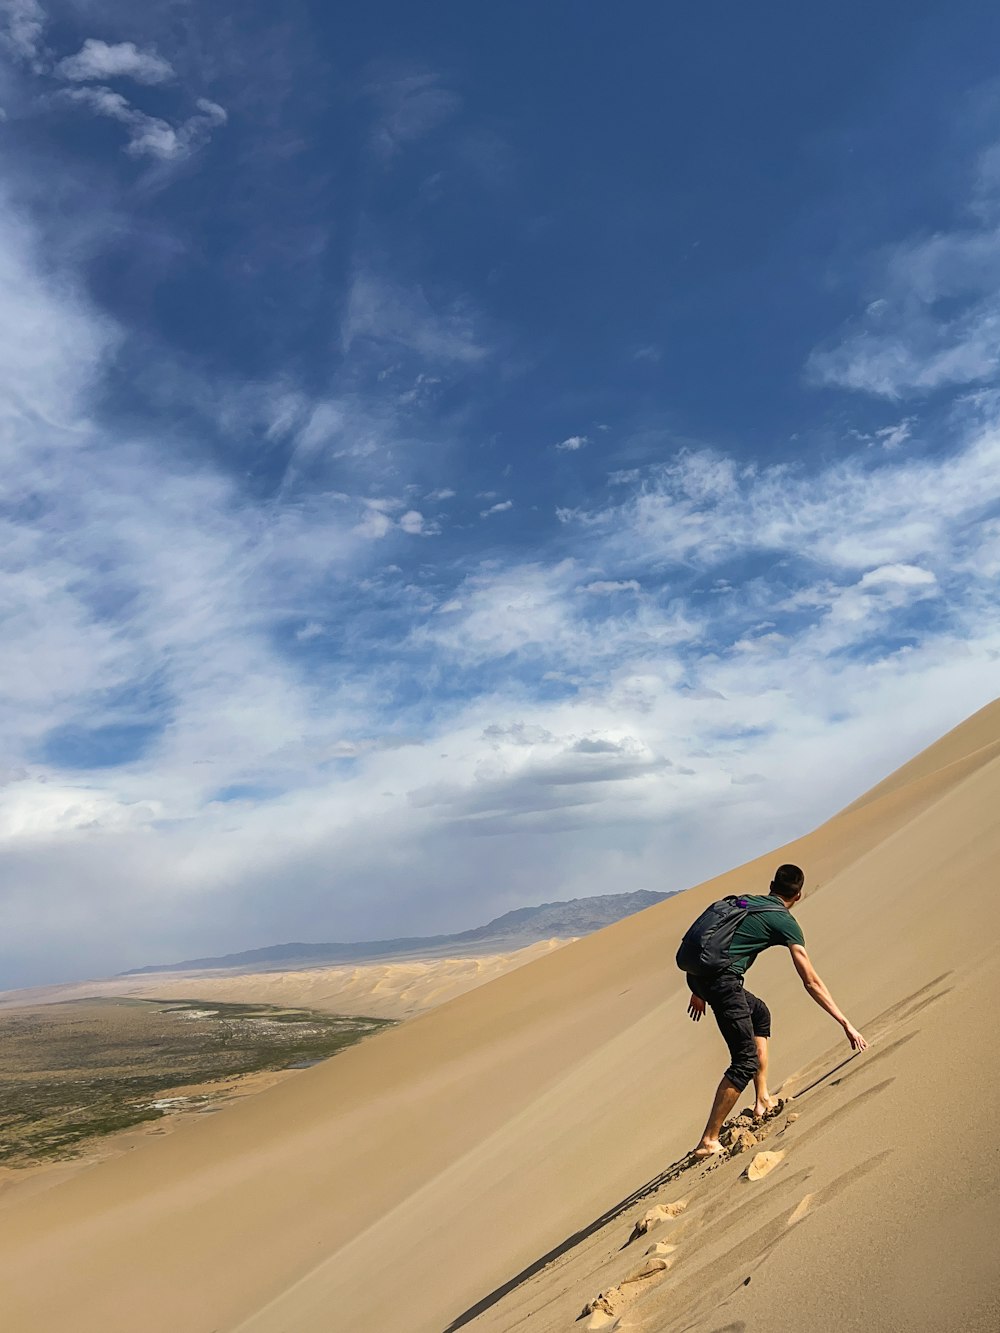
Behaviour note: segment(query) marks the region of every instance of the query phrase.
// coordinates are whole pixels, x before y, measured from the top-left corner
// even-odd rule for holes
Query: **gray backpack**
[[[728,951],[738,927],[750,912],[754,913],[787,910],[781,902],[756,904],[751,908],[746,898],[730,895],[712,904],[698,917],[685,934],[676,955],[677,966],[684,972],[698,977],[708,977],[725,971],[730,963]]]

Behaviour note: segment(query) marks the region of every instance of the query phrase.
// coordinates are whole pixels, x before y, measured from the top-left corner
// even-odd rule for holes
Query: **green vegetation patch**
[[[45,1160],[79,1155],[87,1140],[156,1119],[176,1110],[208,1111],[224,1091],[204,1087],[250,1073],[305,1066],[325,1059],[394,1022],[386,1019],[327,1014],[309,1010],[189,999],[153,1000],[99,998],[0,1012],[0,1166],[26,1166]]]

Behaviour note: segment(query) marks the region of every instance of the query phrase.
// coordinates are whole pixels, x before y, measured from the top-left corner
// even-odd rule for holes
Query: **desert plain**
[[[1000,982],[1000,701],[975,715],[813,832],[670,900],[496,976],[210,1117],[190,1117],[165,1136],[136,1136],[127,1150],[64,1174],[44,1188],[0,1190],[0,1288],[8,1333],[333,1333],[437,1333],[606,1329],[735,1333],[798,1329],[993,1333],[1000,1325],[1000,1149],[993,1106]],[[775,864],[790,860],[805,867],[808,892],[796,910],[815,966],[871,1048],[854,1057],[836,1024],[809,1000],[782,949],[757,962],[750,982],[774,1013],[770,1081],[785,1104],[765,1125],[733,1126],[726,1154],[697,1164],[688,1158],[727,1058],[714,1024],[689,1022],[685,981],[672,962],[679,936],[705,904],[727,893],[764,892]]]

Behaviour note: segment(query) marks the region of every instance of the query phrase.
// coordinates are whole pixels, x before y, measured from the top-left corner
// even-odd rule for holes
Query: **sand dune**
[[[1000,1321],[995,1243],[1000,1179],[991,1104],[998,1043],[994,1011],[1000,988],[1000,909],[994,883],[1000,845],[1000,702],[990,706],[817,831],[683,895],[529,963],[212,1118],[194,1122],[33,1197],[0,1198],[0,1288],[11,1333],[115,1333],[141,1325],[147,1333],[323,1333],[334,1328],[393,1333],[585,1327],[747,1333],[760,1329],[994,1330]],[[805,865],[813,890],[797,910],[814,961],[840,1003],[873,1043],[853,1060],[837,1026],[806,998],[786,958],[773,951],[754,967],[753,988],[767,997],[775,1017],[771,1079],[792,1102],[745,1151],[688,1169],[680,1163],[699,1133],[725,1057],[715,1026],[687,1021],[683,980],[671,962],[679,935],[703,904],[726,892],[759,889],[782,858]],[[642,1238],[625,1245],[639,1222],[661,1210]],[[748,1171],[759,1153],[775,1153],[767,1171]]]
[[[0,993],[0,1008],[104,996],[177,999],[188,998],[232,1002],[272,1004],[283,1007],[306,1007],[325,1012],[402,1019],[430,1009],[563,946],[567,941],[553,938],[507,952],[462,958],[440,958],[337,965],[290,971],[252,972],[165,972],[152,975],[129,976]]]

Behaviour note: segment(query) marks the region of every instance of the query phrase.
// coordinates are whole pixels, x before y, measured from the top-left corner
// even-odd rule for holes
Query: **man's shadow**
[[[655,1194],[665,1185],[677,1179],[684,1170],[702,1162],[687,1154],[613,1206],[586,1226],[572,1235],[455,1318],[443,1333],[455,1333],[560,1257],[647,1198]]]

